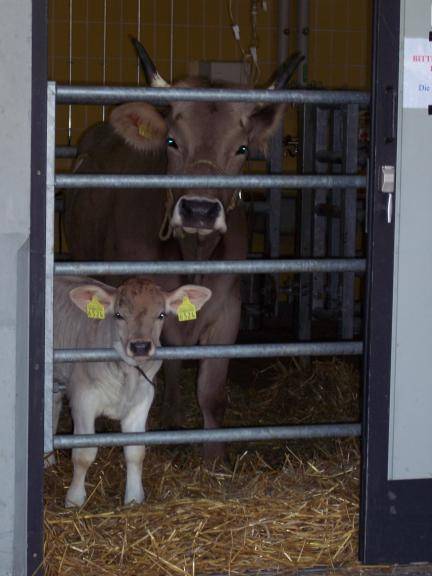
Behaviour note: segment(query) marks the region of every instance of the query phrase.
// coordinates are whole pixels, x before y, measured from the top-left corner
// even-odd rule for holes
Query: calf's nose
[[[149,341],[132,341],[134,342],[130,342],[129,346],[131,351],[134,356],[148,356],[152,348],[152,343]]]

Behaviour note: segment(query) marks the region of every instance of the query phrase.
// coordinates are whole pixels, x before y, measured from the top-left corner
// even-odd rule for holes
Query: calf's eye
[[[236,153],[236,155],[243,155],[247,153],[248,151],[248,147],[245,145],[243,145],[239,147]]]
[[[168,147],[175,148],[173,149],[178,149],[178,146],[176,142],[172,137],[168,137],[167,139],[167,143]]]
[[[166,313],[165,312],[161,312],[158,317],[159,320],[163,320],[166,316]]]
[[[124,318],[119,312],[115,312],[113,316],[115,319],[124,320]]]

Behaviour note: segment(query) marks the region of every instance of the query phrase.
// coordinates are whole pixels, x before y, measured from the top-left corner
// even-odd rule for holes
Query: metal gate
[[[86,188],[93,187],[142,188],[144,194],[146,188],[243,188],[266,189],[297,188],[303,191],[314,189],[336,189],[352,194],[353,189],[366,188],[366,175],[243,175],[237,176],[109,175],[55,174],[55,128],[56,104],[114,104],[133,101],[209,101],[282,102],[295,104],[346,105],[369,105],[369,93],[346,91],[283,90],[195,89],[173,88],[168,89],[67,86],[49,82],[48,87],[47,119],[46,237],[45,326],[45,382],[44,445],[46,453],[55,448],[126,445],[265,440],[357,436],[362,432],[360,423],[323,425],[228,428],[211,430],[161,431],[137,433],[109,433],[90,435],[52,436],[53,362],[107,361],[120,359],[115,351],[108,349],[74,350],[53,350],[53,280],[55,275],[129,275],[185,273],[227,274],[306,273],[328,272],[365,273],[367,260],[357,258],[225,261],[137,262],[54,262],[54,223],[55,189]],[[263,357],[337,355],[361,355],[364,350],[362,341],[331,342],[202,346],[158,348],[154,358],[163,359],[240,358]]]

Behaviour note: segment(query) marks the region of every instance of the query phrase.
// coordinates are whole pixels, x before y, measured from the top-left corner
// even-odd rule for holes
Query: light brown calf
[[[130,279],[117,288],[86,278],[62,277],[56,279],[54,285],[54,348],[115,348],[122,359],[115,362],[83,362],[71,364],[55,364],[54,382],[65,384],[73,417],[75,434],[92,434],[95,430],[95,419],[102,415],[120,421],[123,432],[145,432],[147,418],[154,394],[154,380],[162,361],[152,359],[156,348],[160,343],[160,336],[166,314],[175,315],[186,301],[199,311],[211,295],[211,291],[201,286],[186,285],[170,292],[165,291],[151,281],[143,278]],[[74,468],[73,479],[66,496],[65,506],[81,506],[86,499],[85,478],[88,469],[96,456],[97,448],[76,448],[71,451]],[[145,446],[128,446],[124,448],[127,471],[126,489],[124,500],[125,504],[132,502],[141,503],[145,497],[141,478]],[[56,429],[61,405],[61,395],[57,394],[55,400],[54,423]]]

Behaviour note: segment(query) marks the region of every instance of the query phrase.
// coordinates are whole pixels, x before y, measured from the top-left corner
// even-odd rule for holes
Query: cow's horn
[[[165,81],[159,74],[153,62],[148,53],[142,44],[135,38],[131,37],[131,40],[137,52],[147,83],[152,87],[157,88],[163,88],[170,87],[170,84]]]
[[[273,82],[269,85],[268,89],[274,90],[283,89],[288,83],[291,78],[294,74],[300,64],[304,59],[304,55],[299,52],[295,52],[286,60],[282,63],[276,71]]]

